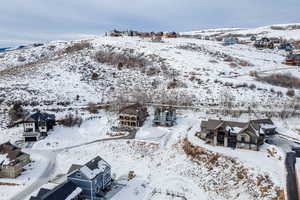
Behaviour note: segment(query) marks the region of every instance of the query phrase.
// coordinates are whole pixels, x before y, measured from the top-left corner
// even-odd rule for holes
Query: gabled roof
[[[13,165],[19,162],[17,158],[24,154],[26,154],[21,151],[21,148],[17,147],[13,145],[9,142],[7,142],[0,145],[0,154],[1,155],[0,165]]]
[[[79,168],[83,167],[83,165],[79,165],[73,164],[69,169],[67,173],[68,174],[69,174],[75,171],[81,169]]]
[[[248,122],[239,122],[229,121],[217,120],[209,119],[206,121],[202,121],[201,123],[201,127],[210,130],[215,130],[221,127],[231,131],[237,134],[241,133],[247,130],[248,130],[253,133],[257,136],[259,136],[259,134],[261,126],[268,124],[269,125],[274,125],[271,119],[265,119],[251,120]]]
[[[69,181],[58,186],[52,190],[50,190],[42,188],[39,192],[37,196],[29,198],[31,199],[29,200],[70,200],[79,195],[82,191],[82,189],[76,186],[76,185]]]
[[[51,120],[55,120],[55,116],[54,114],[50,114],[46,113],[36,112],[36,113],[28,115],[29,116],[25,117],[23,121],[31,121],[33,122],[41,120],[46,120],[44,121]]]
[[[45,195],[49,192],[51,191],[51,190],[43,188],[41,188],[36,196],[33,196],[29,199],[32,200],[41,200],[41,197]]]
[[[96,177],[100,174],[104,172],[107,168],[111,168],[111,166],[104,160],[99,156],[96,157],[84,165],[82,166],[79,165],[75,165],[71,166],[70,170],[69,170],[71,174],[76,173],[74,172],[80,171],[84,176],[90,180],[94,179]],[[72,166],[74,170],[72,172],[71,170]],[[75,169],[76,168],[78,169]]]
[[[218,128],[223,127],[225,128],[226,126],[235,127],[243,128],[247,123],[243,122],[239,122],[229,121],[217,120],[209,119],[206,121],[202,121],[201,123],[201,127],[204,127],[210,130],[214,130]]]
[[[242,129],[241,129],[239,133],[242,133],[246,131],[247,130],[248,130],[252,133],[256,135],[258,138],[259,136],[259,127],[257,128],[254,123],[250,121],[251,122],[248,122],[246,126]]]
[[[136,103],[138,104],[135,104],[125,107],[120,110],[120,113],[123,114],[135,115],[139,113],[144,107],[140,104]]]

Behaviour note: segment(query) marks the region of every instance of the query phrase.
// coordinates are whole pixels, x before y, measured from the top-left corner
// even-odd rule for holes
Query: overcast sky
[[[289,23],[300,22],[300,0],[1,0],[0,9],[0,47],[18,44],[25,44],[29,42],[44,41],[64,39],[72,39],[88,35],[97,35],[115,28],[122,29],[130,29],[150,31],[186,31],[210,28],[235,27],[251,27],[274,24]]]

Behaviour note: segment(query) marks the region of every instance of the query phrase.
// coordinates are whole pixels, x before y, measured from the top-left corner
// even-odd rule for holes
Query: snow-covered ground
[[[155,191],[176,191],[188,195],[188,199],[197,199],[200,195],[204,199],[251,199],[250,195],[246,191],[241,184],[238,188],[230,190],[230,195],[217,192],[208,191],[204,190],[212,186],[215,174],[220,172],[219,176],[231,176],[226,175],[221,172],[208,171],[204,166],[199,166],[188,159],[178,143],[187,136],[194,143],[208,150],[236,159],[251,172],[251,176],[268,175],[277,187],[284,188],[284,169],[283,162],[284,156],[282,152],[274,146],[265,144],[259,152],[254,151],[216,147],[206,145],[199,139],[193,136],[196,130],[199,130],[201,116],[193,112],[178,111],[182,113],[178,117],[177,125],[171,128],[159,127],[151,127],[151,118],[147,120],[146,125],[137,132],[137,140],[119,141],[110,141],[102,142],[64,151],[58,154],[57,161],[57,168],[55,174],[65,174],[72,164],[83,164],[98,155],[102,157],[112,165],[112,173],[118,178],[125,176],[132,170],[137,174],[138,179],[145,182],[144,186],[138,185],[130,185],[123,190],[121,194],[125,192],[128,195],[135,195],[140,199],[140,195],[145,193],[140,190],[146,189],[145,198],[146,198]],[[163,194],[155,194],[149,199],[169,199]],[[268,149],[276,153],[272,156],[268,156]],[[133,194],[131,187],[137,188]],[[237,193],[243,193],[239,198]],[[222,180],[217,180],[221,182],[214,184],[221,184]]]
[[[107,135],[109,128],[106,115],[104,115],[99,119],[84,121],[80,127],[77,126],[73,127],[56,126],[53,131],[50,132],[49,136],[44,139],[37,142],[33,145],[33,149],[60,149],[72,146],[78,145],[97,140],[111,137]]]

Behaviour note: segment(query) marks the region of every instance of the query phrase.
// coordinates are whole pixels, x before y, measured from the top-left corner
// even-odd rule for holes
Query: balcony
[[[39,135],[39,133],[37,132],[24,132],[23,135],[25,137],[35,137]]]

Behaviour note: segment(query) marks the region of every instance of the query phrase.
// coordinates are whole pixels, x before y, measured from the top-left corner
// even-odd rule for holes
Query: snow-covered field
[[[76,126],[70,128],[62,126],[56,126],[49,136],[44,139],[37,142],[33,145],[33,149],[61,149],[67,147],[78,145],[97,140],[111,137],[105,134],[108,132],[109,128],[107,120],[106,115],[102,115],[100,119],[97,119],[83,122],[83,123],[80,127]]]

